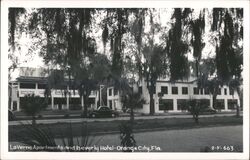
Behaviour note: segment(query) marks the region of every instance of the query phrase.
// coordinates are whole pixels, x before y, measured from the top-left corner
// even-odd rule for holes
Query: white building
[[[212,95],[209,94],[208,90],[198,89],[198,87],[195,79],[190,79],[186,81],[179,81],[172,83],[168,80],[158,80],[156,84],[154,98],[155,113],[174,112],[186,112],[182,109],[183,103],[187,103],[188,99],[199,99],[202,103],[208,107],[212,108],[213,100]],[[240,102],[238,94],[234,90],[230,90],[228,86],[222,86],[219,90],[216,99],[218,106],[220,111],[231,111],[235,109],[236,104],[240,106]],[[120,100],[119,92],[115,91],[113,87],[109,87],[107,93],[108,91],[107,101],[108,99],[108,106],[120,110],[122,109],[122,104]],[[146,102],[142,108],[136,108],[135,111],[143,113],[150,113],[149,100],[149,94],[145,80],[139,86],[139,91],[144,98]]]
[[[44,95],[45,89],[47,85],[47,76],[48,76],[44,70],[45,69],[31,68],[20,68],[20,71],[19,76],[16,80],[16,81],[9,82],[9,97],[10,95],[9,102],[9,109],[16,111],[20,111],[20,102],[25,95],[32,94],[39,96],[44,99]],[[61,88],[55,88],[51,90],[51,96],[49,99],[49,104],[47,108],[48,109],[56,110],[57,109],[61,110],[62,109],[82,109],[83,105],[83,98],[80,98],[78,91],[79,90],[74,90],[70,89],[70,86],[65,83],[65,85]],[[91,104],[91,108],[96,108],[99,95],[98,97],[99,92],[97,91],[92,91],[89,97],[89,100]],[[69,93],[70,94],[65,94],[65,92]]]
[[[207,90],[198,90],[196,80],[193,78],[189,78],[189,80],[173,82],[172,84],[169,80],[165,79],[158,80],[156,84],[154,98],[154,105],[156,113],[172,112],[182,112],[182,106],[190,99],[199,99],[202,103],[211,108],[212,108],[212,97]],[[25,68],[20,68],[20,72],[19,76],[16,80],[9,83],[9,109],[19,111],[20,109],[20,102],[25,95],[30,94],[34,94],[39,96],[43,98],[44,96],[45,89],[47,85],[47,78],[48,76],[44,70],[45,69]],[[62,88],[55,88],[51,90],[51,95],[47,109],[57,110],[66,109],[83,109],[83,97],[81,100],[77,90],[72,90],[70,86],[65,83]],[[228,86],[224,86],[219,89],[216,99],[221,111],[230,111],[235,109],[236,104],[239,105],[240,101],[237,92],[230,90]],[[121,111],[123,107],[121,100],[121,96],[118,90],[113,87],[107,87],[107,106],[115,110]],[[149,100],[149,95],[145,80],[143,81],[139,86],[138,90],[142,95],[145,101],[146,101],[144,105],[140,107],[135,109],[136,112],[145,113],[150,113]],[[92,109],[96,109],[98,107],[99,95],[100,90],[96,90],[91,92],[89,99]],[[65,92],[71,93],[66,95]]]

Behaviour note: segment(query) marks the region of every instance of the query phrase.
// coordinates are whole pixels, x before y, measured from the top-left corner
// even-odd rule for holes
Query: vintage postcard
[[[1,159],[126,159],[230,159],[249,160],[249,4],[248,0],[234,1],[190,1],[151,1],[147,0],[121,1],[103,0],[87,1],[54,0],[50,1],[34,0],[2,0],[1,6]]]

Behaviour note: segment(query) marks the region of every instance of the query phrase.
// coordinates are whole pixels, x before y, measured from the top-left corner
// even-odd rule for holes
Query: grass
[[[216,126],[237,125],[242,125],[243,121],[242,117],[238,118],[234,116],[226,116],[224,117],[205,117],[199,119],[199,124],[195,124],[194,120],[190,118],[171,118],[159,119],[157,118],[148,120],[146,119],[135,120],[134,127],[134,132],[152,131],[161,130],[182,129],[186,129],[204,127]],[[93,135],[100,134],[119,133],[119,125],[127,120],[116,120],[114,121],[100,121],[88,122],[88,131]],[[45,129],[49,127],[51,131],[54,136],[59,138],[63,135],[62,132],[67,131],[68,127],[68,123],[57,123],[53,124],[38,124],[38,126]],[[21,125],[15,126],[9,126],[9,141],[15,141],[17,138],[17,136],[26,136],[22,134],[28,132],[24,132],[26,128]],[[73,136],[80,136],[82,123],[72,123],[72,130]]]

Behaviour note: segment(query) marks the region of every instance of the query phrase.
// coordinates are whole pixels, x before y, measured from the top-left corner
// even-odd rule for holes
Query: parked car
[[[8,120],[10,121],[15,120],[16,116],[15,116],[14,112],[13,112],[10,110],[8,110]]]
[[[113,110],[108,107],[104,106],[100,106],[97,110],[90,111],[89,116],[89,117],[93,118],[100,117],[116,117],[118,116],[118,112]]]
[[[201,113],[202,114],[216,114],[217,112],[217,111],[211,108],[206,108],[202,110]]]

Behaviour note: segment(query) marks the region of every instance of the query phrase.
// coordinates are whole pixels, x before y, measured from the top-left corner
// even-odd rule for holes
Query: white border
[[[249,86],[249,22],[249,1],[224,0],[198,1],[199,0],[193,1],[189,0],[185,1],[141,1],[143,0],[131,1],[99,0],[92,1],[88,0],[82,1],[69,1],[71,0],[63,1],[55,0],[53,1],[43,0],[38,1],[24,0],[3,0],[1,3],[1,72],[1,95],[0,97],[1,105],[1,155],[0,159],[66,159],[108,159],[106,160],[115,159],[125,160],[130,159],[160,159],[158,160],[165,159],[249,159]],[[72,7],[84,8],[88,7],[99,8],[125,7],[130,8],[138,8],[142,7],[155,8],[169,8],[180,7],[203,8],[223,7],[227,8],[232,7],[244,7],[244,65],[243,78],[244,92],[243,97],[244,103],[243,145],[243,153],[182,153],[178,152],[174,153],[105,153],[54,153],[42,152],[38,153],[24,152],[8,152],[8,120],[7,122],[8,90],[8,51],[8,7],[35,7],[39,8],[46,7],[63,7],[67,8]]]

